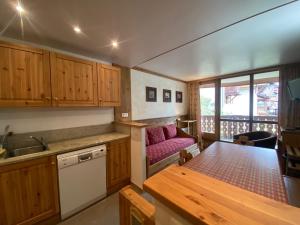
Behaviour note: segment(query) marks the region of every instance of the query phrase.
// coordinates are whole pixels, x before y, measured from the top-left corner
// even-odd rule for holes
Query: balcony
[[[226,141],[232,141],[234,135],[242,133],[249,132],[250,131],[249,126],[249,117],[236,115],[232,115],[230,116],[222,116],[220,123],[220,139]],[[252,131],[266,131],[277,135],[278,131],[277,116],[254,116],[255,122],[252,123]],[[209,133],[215,133],[215,116],[201,116],[201,131]],[[235,121],[227,121],[229,120],[237,120]]]

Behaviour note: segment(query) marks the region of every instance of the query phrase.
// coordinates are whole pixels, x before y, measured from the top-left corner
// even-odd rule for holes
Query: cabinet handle
[[[53,161],[52,160],[51,165],[55,165],[55,162]]]
[[[6,71],[8,71],[8,68],[6,67],[1,68]]]
[[[52,98],[48,97],[45,97],[46,100],[50,100]]]
[[[54,100],[58,101],[58,97],[54,97]]]

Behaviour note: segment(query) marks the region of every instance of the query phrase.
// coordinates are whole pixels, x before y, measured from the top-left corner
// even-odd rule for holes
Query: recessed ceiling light
[[[119,44],[118,43],[117,41],[112,41],[112,43],[111,43],[113,48],[117,48]]]
[[[17,6],[16,5],[16,10],[20,13],[24,12],[24,9],[20,4],[19,2]]]
[[[76,33],[81,33],[81,29],[77,26],[76,26],[73,28]]]

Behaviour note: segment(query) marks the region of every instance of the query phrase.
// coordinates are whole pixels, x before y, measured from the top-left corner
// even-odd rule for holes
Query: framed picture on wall
[[[178,91],[176,91],[176,103],[182,103],[183,99],[183,96],[182,92]]]
[[[171,90],[163,89],[163,102],[171,102]]]
[[[146,87],[146,102],[156,102],[157,100],[157,88],[151,87]]]

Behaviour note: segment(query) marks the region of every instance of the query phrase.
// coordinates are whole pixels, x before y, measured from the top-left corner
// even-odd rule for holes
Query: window
[[[202,132],[211,133],[215,133],[215,85],[213,82],[212,84],[208,84],[200,85],[200,99],[201,119],[201,128]]]
[[[253,120],[254,122],[252,127],[252,131],[267,131],[277,135],[278,131],[278,104],[279,74],[278,70],[271,72],[257,74],[254,74],[253,97]]]
[[[220,139],[226,141],[232,141],[234,135],[250,131],[249,130],[250,110],[250,76],[244,76],[232,78],[224,79],[221,80],[221,96],[220,100],[221,104],[220,134]]]

